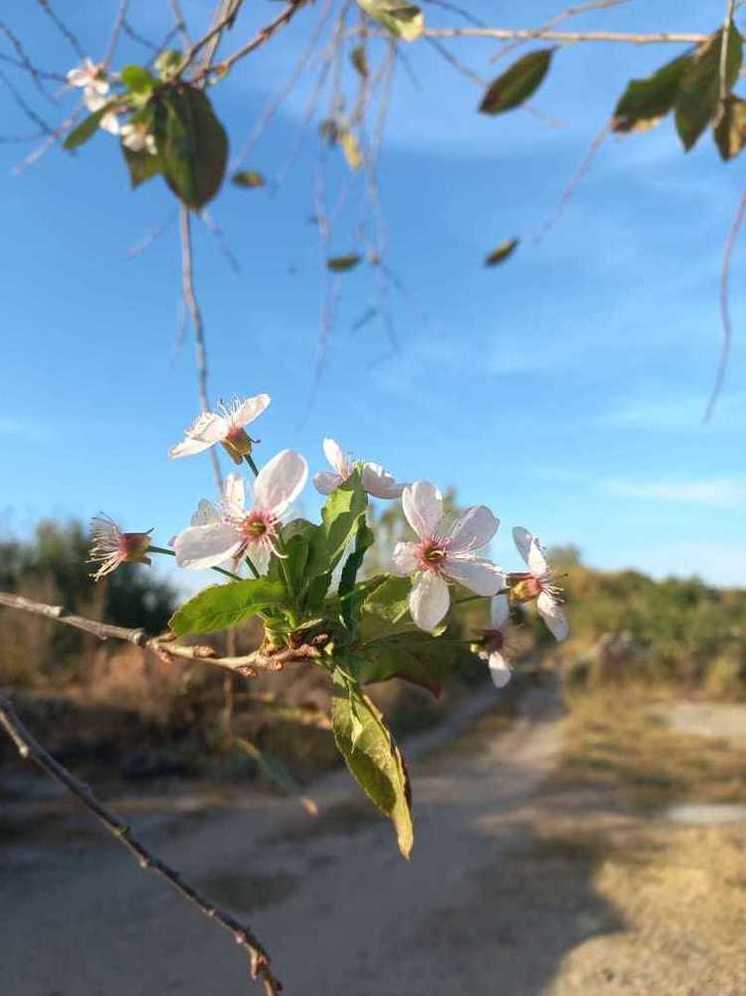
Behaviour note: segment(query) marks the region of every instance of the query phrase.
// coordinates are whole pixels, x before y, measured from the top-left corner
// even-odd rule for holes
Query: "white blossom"
[[[155,155],[157,151],[154,136],[148,129],[147,125],[142,122],[128,122],[120,127],[119,132],[123,145],[127,148],[134,152],[138,152],[147,151],[150,155]]]
[[[325,438],[323,442],[324,453],[334,472],[322,471],[314,475],[314,485],[321,494],[328,495],[346,482],[356,469],[356,465],[333,438]],[[387,499],[400,497],[405,485],[397,482],[390,473],[380,465],[372,462],[364,462],[362,466],[362,485],[364,490],[375,497]]]
[[[558,641],[565,640],[569,631],[569,625],[565,614],[561,607],[561,588],[555,584],[543,550],[538,539],[522,527],[514,527],[513,532],[514,542],[529,569],[528,573],[510,574],[511,593],[520,601],[536,600],[537,609],[551,633]]]
[[[457,582],[479,595],[493,596],[504,586],[504,572],[475,552],[488,545],[500,523],[486,506],[469,507],[449,528],[442,528],[443,502],[439,490],[429,482],[418,481],[404,488],[402,499],[403,511],[408,522],[418,536],[418,542],[400,542],[395,547],[393,557],[396,573],[413,576],[414,582],[409,600],[410,613],[417,626],[431,632],[447,613],[450,602],[448,581]]]
[[[81,65],[72,69],[65,75],[69,85],[76,88],[82,88],[86,91],[103,96],[107,95],[110,89],[105,68],[102,64],[96,64],[91,59],[86,57]]]
[[[251,452],[251,440],[243,429],[264,412],[270,403],[270,395],[261,394],[244,400],[236,399],[227,405],[221,404],[218,412],[203,412],[185,433],[186,438],[169,451],[170,458],[178,458],[198,453],[217,443],[222,444],[236,464],[240,464],[244,455]]]
[[[192,524],[173,539],[177,562],[182,568],[205,569],[217,566],[232,558],[237,565],[243,557],[248,556],[260,572],[265,570],[272,552],[278,553],[277,542],[284,515],[305,486],[309,469],[306,460],[295,451],[283,450],[271,459],[260,471],[254,483],[254,501],[251,509],[245,510],[245,489],[243,479],[237,474],[227,475],[219,506],[203,500],[192,518]]]
[[[503,654],[510,613],[508,596],[504,593],[499,593],[492,598],[490,609],[490,628],[485,631],[485,641],[483,647],[479,652],[478,656],[487,662],[493,684],[498,688],[504,688],[510,680],[511,674],[511,669]]]
[[[151,529],[147,532],[123,532],[114,521],[101,512],[98,516],[94,517],[91,524],[92,539],[89,562],[100,564],[98,568],[91,576],[95,581],[116,570],[124,562],[137,562],[149,565],[152,561],[146,555],[150,542]]]

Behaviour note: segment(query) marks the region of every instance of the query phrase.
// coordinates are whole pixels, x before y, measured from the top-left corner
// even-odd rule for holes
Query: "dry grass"
[[[631,686],[568,695],[569,712],[566,724],[566,745],[562,764],[554,782],[608,786],[619,791],[624,801],[638,810],[649,812],[679,801],[718,802],[746,802],[746,746],[733,743],[725,738],[715,738],[680,732],[669,727],[666,716],[676,702],[671,689]]]

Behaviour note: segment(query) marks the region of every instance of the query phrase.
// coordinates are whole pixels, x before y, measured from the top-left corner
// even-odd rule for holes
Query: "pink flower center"
[[[273,514],[267,510],[254,507],[242,521],[240,527],[241,534],[247,546],[256,543],[269,540],[276,535],[276,520]]]
[[[124,532],[119,535],[118,540],[118,553],[123,561],[137,561],[141,559],[148,550],[150,543],[150,537],[148,533],[136,532]]]
[[[448,541],[437,537],[433,537],[420,542],[417,553],[420,566],[422,570],[440,573],[447,558],[448,550]]]

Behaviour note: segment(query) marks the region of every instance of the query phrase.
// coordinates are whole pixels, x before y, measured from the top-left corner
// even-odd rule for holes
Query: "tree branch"
[[[486,28],[467,27],[463,28],[441,28],[425,29],[424,37],[440,38],[479,37],[503,40],[528,40],[532,39],[554,41],[561,43],[590,42],[613,42],[639,44],[677,43],[684,44],[699,44],[707,40],[710,36],[706,34],[674,32],[644,33],[612,32],[606,31],[566,32],[550,30]]]
[[[79,780],[66,768],[53,758],[24,725],[7,698],[0,696],[0,724],[14,743],[21,757],[32,762],[79,800],[82,804],[134,857],[142,869],[149,869],[161,876],[170,886],[208,918],[213,920],[230,933],[247,954],[252,978],[261,980],[267,996],[274,996],[283,988],[272,972],[268,954],[251,929],[211,902],[186,881],[178,871],[159,858],[136,837],[129,826],[97,799],[91,789]]]
[[[180,208],[180,232],[182,251],[182,292],[184,301],[191,318],[195,339],[195,357],[199,398],[202,411],[208,411],[210,407],[208,388],[208,370],[207,355],[202,314],[195,294],[193,274],[193,258],[190,215],[187,207],[183,205]],[[210,447],[210,455],[218,489],[222,491],[222,475],[218,457],[214,447]]]

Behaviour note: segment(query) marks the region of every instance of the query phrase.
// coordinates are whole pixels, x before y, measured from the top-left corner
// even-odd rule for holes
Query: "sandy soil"
[[[691,830],[647,821],[622,810],[605,789],[552,785],[548,777],[561,759],[563,723],[554,686],[528,690],[513,723],[487,716],[447,749],[422,740],[410,753],[423,756],[412,765],[417,833],[412,862],[400,859],[389,825],[350,794],[346,778],[330,778],[315,795],[323,811],[315,822],[289,803],[248,800],[244,811],[205,815],[201,812],[146,815],[151,842],[209,894],[249,922],[265,942],[289,996],[613,996],[742,996],[746,991],[744,956],[703,932],[702,917],[744,918],[735,925],[743,936],[746,907],[719,910],[712,887],[719,830]],[[188,908],[153,876],[142,873],[103,834],[94,836],[81,825],[64,843],[5,846],[0,871],[0,993],[15,996],[234,996],[255,991],[247,982],[244,960],[225,934]],[[746,842],[743,831],[729,841],[739,860]],[[676,849],[671,864],[657,858],[672,847]],[[687,874],[666,878],[669,865]],[[709,848],[710,865],[699,867]]]

